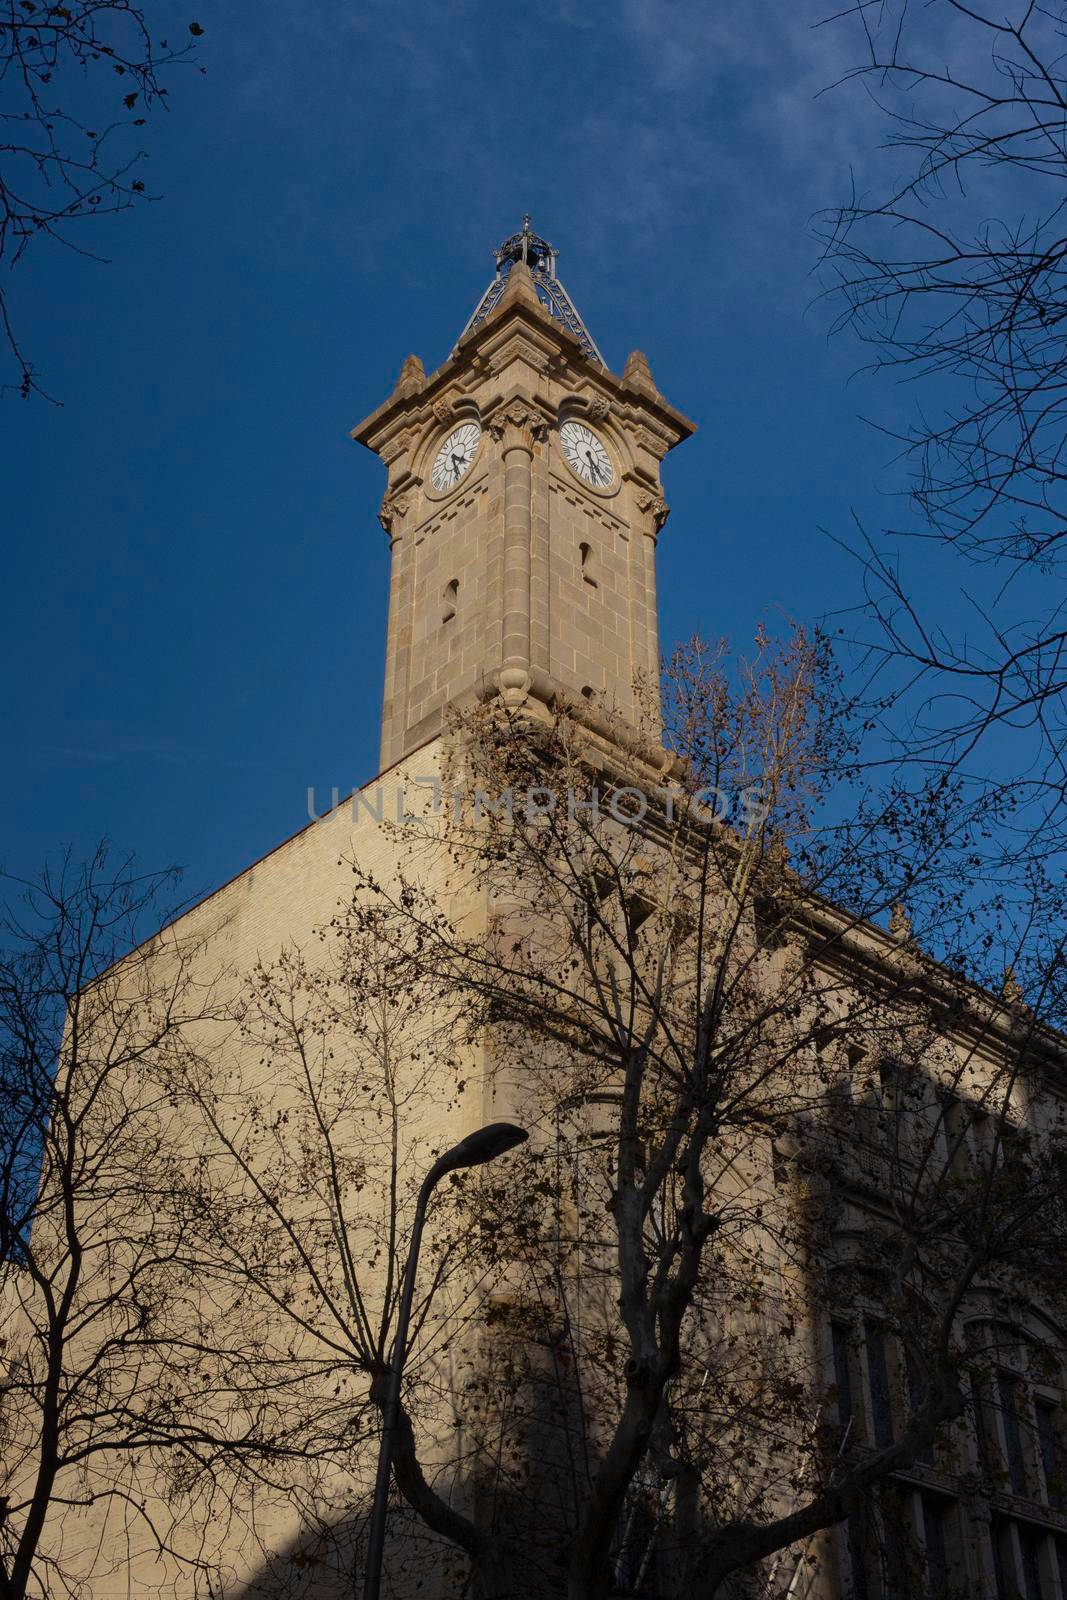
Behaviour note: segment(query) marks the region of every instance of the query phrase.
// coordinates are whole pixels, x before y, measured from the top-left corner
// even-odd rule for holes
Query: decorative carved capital
[[[669,505],[663,497],[650,492],[646,492],[638,497],[637,503],[639,510],[650,516],[656,535],[662,529],[669,515]]]
[[[547,431],[547,423],[540,413],[521,401],[515,399],[496,413],[488,423],[488,429],[492,437],[502,444],[504,454],[515,449],[521,449],[532,455],[534,442],[543,438]]]
[[[606,397],[598,394],[590,397],[587,403],[587,414],[593,422],[604,422],[609,416],[611,409],[610,404]]]
[[[396,521],[402,521],[409,507],[410,497],[406,494],[401,492],[396,494],[388,493],[384,497],[379,510],[378,519],[384,531],[392,538]]]
[[[443,425],[453,417],[455,408],[453,398],[440,396],[432,404],[432,413],[437,422]]]

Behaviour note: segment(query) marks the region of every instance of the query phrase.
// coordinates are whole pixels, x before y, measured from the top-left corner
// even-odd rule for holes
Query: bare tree
[[[211,985],[193,971],[199,949],[160,927],[175,875],[139,873],[130,859],[116,861],[103,846],[84,866],[69,858],[22,889],[4,922],[5,947],[0,960],[0,1261],[3,1319],[0,1329],[0,1475],[0,1594],[7,1600],[74,1592],[85,1576],[80,1528],[89,1514],[109,1525],[98,1559],[122,1562],[132,1541],[166,1551],[172,1522],[190,1510],[176,1491],[184,1479],[195,1480],[214,1449],[212,1430],[226,1414],[226,1389],[196,1353],[201,1309],[195,1277],[183,1257],[186,1229],[169,1192],[167,1074],[196,1066],[192,1034],[215,1016]],[[138,1480],[151,1465],[175,1492],[148,1508]],[[183,1546],[186,1560],[201,1562],[194,1543]]]
[[[481,1597],[562,1594],[573,1600],[652,1592],[708,1598],[794,1577],[820,1529],[859,1515],[894,1474],[966,1425],[970,1351],[959,1336],[960,1309],[975,1295],[1007,1296],[1034,1278],[1062,1294],[1062,1146],[1044,1126],[1014,1137],[1020,1081],[1038,1083],[1057,1052],[1044,1020],[1015,997],[976,986],[990,949],[966,912],[966,856],[955,849],[953,799],[938,783],[920,805],[905,791],[822,828],[814,821],[852,756],[824,646],[797,636],[781,648],[762,638],[749,667],[696,645],[674,660],[668,697],[670,756],[589,707],[560,707],[549,722],[485,704],[458,719],[441,823],[396,835],[403,868],[395,881],[356,871],[356,895],[327,932],[321,970],[294,959],[260,975],[248,1025],[260,1040],[252,1103],[238,1074],[228,1109],[206,1081],[187,1099],[212,1132],[209,1188],[195,1209],[211,1222],[196,1257],[237,1286],[244,1321],[275,1322],[288,1384],[315,1460],[326,1461],[331,1433],[365,1446],[380,1399],[399,1238],[413,1183],[395,1185],[397,1152],[421,1148],[425,1091],[475,1096],[535,1131],[508,1171],[458,1179],[436,1224],[393,1469],[410,1539],[420,1526],[466,1556]],[[829,1306],[851,1306],[860,1281],[918,1376],[890,1439],[852,1441],[827,1352]],[[387,1092],[383,1043],[405,995],[417,1002],[391,1048],[398,1063],[418,1018],[435,1049],[407,1066],[416,1097],[404,1105]],[[988,1120],[990,1153],[965,1170],[960,1118]],[[352,1451],[349,1516],[365,1507],[366,1455]],[[283,1371],[267,1351],[251,1387]],[[872,925],[905,890],[889,934]],[[379,983],[390,993],[387,1013],[373,1010]]]
[[[155,36],[150,9],[124,0],[72,0],[67,6],[42,0],[4,0],[0,12],[0,110],[5,136],[0,145],[0,270],[22,265],[28,251],[46,239],[98,260],[93,218],[131,208],[149,197],[140,170],[139,132],[152,112],[164,107],[169,91],[164,80],[173,66],[190,61],[203,27],[194,20],[187,25],[190,38],[173,42]],[[0,329],[17,373],[14,385],[24,397],[45,392],[18,335],[7,285],[0,282]]]
[[[941,0],[920,7],[903,0],[859,0],[827,21],[855,32],[857,62],[846,81],[861,83],[885,137],[886,157],[872,184],[824,217],[825,254],[844,304],[842,318],[870,349],[873,369],[898,379],[909,397],[910,419],[888,430],[913,470],[910,494],[917,520],[891,529],[943,542],[969,563],[992,564],[999,578],[989,603],[960,598],[958,622],[926,614],[896,558],[878,540],[862,542],[872,634],[866,637],[881,699],[904,713],[891,722],[899,752],[931,769],[976,772],[1008,797],[1025,840],[1056,850],[1064,838],[1065,697],[1061,564],[1067,515],[1064,445],[1067,438],[1067,249],[1061,218],[1067,169],[1067,86],[1061,9],[1029,1]]]

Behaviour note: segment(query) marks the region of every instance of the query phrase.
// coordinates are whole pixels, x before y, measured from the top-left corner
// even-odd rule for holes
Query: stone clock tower
[[[643,354],[632,352],[620,377],[609,372],[556,273],[556,252],[530,229],[528,220],[497,252],[497,272],[446,364],[427,377],[418,357],[408,356],[390,398],[353,430],[353,437],[382,457],[390,474],[379,517],[390,541],[392,562],[380,765],[384,771],[441,731],[445,706],[497,692],[513,707],[531,698],[549,706],[559,699],[653,737],[658,730],[658,651],[654,547],[668,513],[659,478],[660,461],[694,426],[659,395]]]
[[[282,1163],[281,1145],[249,1143],[249,1168],[233,1169],[234,1127],[289,1127],[297,1150],[324,1103],[345,1109],[363,1071],[373,1075],[376,1048],[404,1056],[404,1026],[417,1028],[415,1060],[438,1020],[419,1014],[382,1038],[373,1003],[344,975],[353,1010],[327,1048],[341,1093],[326,1072],[307,1100],[302,1075],[290,1076],[285,1045],[265,1051],[257,1029],[217,1028],[227,1007],[244,1016],[251,974],[292,973],[302,1015],[323,971],[333,983],[331,930],[354,893],[351,864],[393,894],[412,870],[411,837],[395,826],[394,797],[414,804],[446,753],[435,749],[449,708],[494,695],[533,714],[560,705],[613,748],[650,754],[651,772],[665,770],[658,725],[655,546],[667,514],[659,463],[693,428],[657,391],[643,355],[632,353],[620,378],[608,370],[556,274],[555,252],[526,225],[500,248],[496,274],[445,365],[428,377],[416,357],[406,359],[394,392],[354,432],[387,465],[389,482],[379,514],[392,548],[381,770],[392,769],[388,785],[375,777],[179,917],[160,939],[161,982],[171,986],[180,967],[214,1008],[209,1022],[190,1021],[188,1037],[205,1077],[216,1060],[220,1076],[208,1095],[211,1115],[182,1101],[181,1148],[213,1152],[221,1194],[249,1194],[258,1161]],[[336,1539],[325,1538],[331,1519],[373,1483],[373,1452],[353,1453],[353,1467],[274,1495],[261,1484],[238,1516],[232,1502],[207,1520],[176,1517],[170,1476],[158,1476],[149,1450],[141,1462],[115,1456],[116,1489],[67,1508],[49,1531],[49,1557],[79,1591],[100,1600],[136,1592],[198,1600],[210,1568],[223,1575],[211,1591],[238,1600],[267,1595],[352,1593],[352,1528],[342,1520]],[[489,1121],[518,1120],[528,1091],[516,1059],[488,1035],[456,1046],[459,1059],[410,1114],[403,1135],[418,1161]],[[467,933],[500,914],[500,900],[434,850],[414,862],[421,886],[450,907],[461,905]],[[340,1360],[333,1288],[321,1305],[323,1337],[300,1311],[298,1346],[331,1374]],[[246,1327],[241,1292],[235,1294],[236,1348],[283,1349],[294,1359],[293,1326],[284,1316]],[[335,1179],[300,1196],[328,1244],[322,1281],[331,1283],[338,1230]],[[427,1416],[426,1459],[453,1473],[456,1414],[450,1402]],[[356,1187],[351,1202],[352,1249],[363,1249],[365,1217],[389,1200]],[[137,1502],[167,1534],[167,1547],[132,1534],[126,1510]],[[453,1593],[447,1564],[430,1544],[425,1594]],[[389,1289],[387,1253],[366,1265],[372,1304]],[[215,1317],[220,1301],[205,1278],[204,1315]],[[357,1152],[361,1126],[350,1120],[345,1150]],[[457,1497],[474,1492],[457,1479]]]

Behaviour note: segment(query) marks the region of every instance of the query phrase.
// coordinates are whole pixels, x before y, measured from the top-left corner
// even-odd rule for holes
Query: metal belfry
[[[512,266],[521,260],[529,268],[539,300],[554,318],[578,338],[586,355],[601,366],[606,365],[572,300],[557,275],[556,268],[557,252],[549,243],[531,230],[529,214],[524,216],[522,230],[508,237],[495,253],[496,273],[461,333],[460,339],[484,320],[501,300]]]

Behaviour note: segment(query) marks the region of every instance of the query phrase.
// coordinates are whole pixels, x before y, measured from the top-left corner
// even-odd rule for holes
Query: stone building
[[[658,392],[645,357],[634,350],[619,377],[609,372],[557,274],[555,253],[526,223],[499,251],[497,273],[445,364],[430,375],[409,355],[392,393],[352,434],[384,462],[388,480],[379,516],[392,550],[380,772],[357,796],[304,829],[186,915],[179,928],[236,982],[284,947],[311,948],[352,881],[347,859],[357,854],[362,872],[386,882],[402,868],[395,799],[423,811],[448,765],[452,720],[493,699],[548,722],[565,705],[604,767],[637,771],[649,786],[668,777],[672,759],[661,743],[655,552],[667,515],[660,464],[694,426]],[[922,1461],[901,1468],[839,1529],[802,1536],[732,1592],[774,1600],[1067,1600],[1066,1446],[1061,1331],[1040,1293],[1007,1324],[990,1287],[979,1285],[959,1313],[964,1324],[997,1329],[996,1350],[975,1378],[974,1407]],[[802,1327],[797,1355],[824,1378],[823,1421],[835,1428],[840,1460],[859,1460],[893,1442],[913,1400],[907,1352],[877,1299],[861,1290],[867,1219],[883,1213],[916,1140],[961,1177],[997,1165],[1018,1142],[1053,1134],[1059,1122],[1056,1044],[1025,1034],[1026,1065],[1007,1113],[988,1093],[1019,1046],[1022,1010],[1009,996],[970,998],[940,1033],[940,1071],[907,1072],[858,1034],[847,1047],[831,1028],[821,1066],[837,1100],[812,1137],[822,1175],[835,1191],[833,1258],[821,1266],[830,1290]],[[266,1499],[262,1510],[228,1526],[216,1589],[181,1564],[182,1526],[170,1531],[171,1557],[134,1532],[121,1500],[103,1500],[64,1519],[57,1552],[94,1600],[137,1594],[334,1595],[350,1583],[342,1548],[339,1567],[317,1561],[298,1503]],[[421,1116],[422,1145],[439,1149],[485,1121],[522,1115],[522,1087],[485,1052]],[[679,1508],[659,1492],[625,1504],[614,1568],[617,1595],[673,1594],[669,1553]],[[857,972],[899,975],[908,932],[863,926],[835,939],[825,968],[841,985],[855,985]],[[427,1460],[447,1463],[456,1420],[445,1410],[423,1439]],[[420,1571],[421,1594],[453,1592],[448,1563],[436,1546]],[[240,1096],[267,1095],[254,1046],[240,1043]],[[787,1145],[766,1143],[767,1167],[752,1178],[772,1206]],[[471,917],[486,917],[484,902],[471,891]]]

